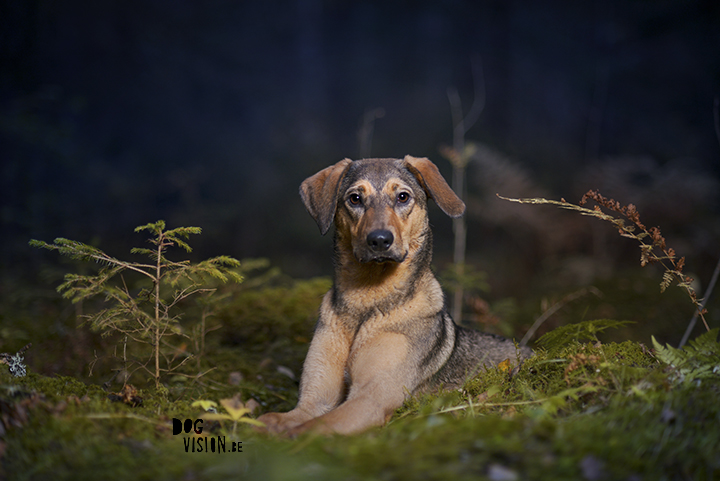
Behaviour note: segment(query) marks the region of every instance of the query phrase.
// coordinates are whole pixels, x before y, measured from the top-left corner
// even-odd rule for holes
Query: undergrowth
[[[202,229],[195,227],[183,227],[167,230],[163,220],[137,227],[134,232],[148,231],[151,235],[149,241],[155,248],[132,248],[131,253],[150,258],[151,264],[116,259],[95,247],[76,241],[57,237],[52,245],[38,240],[29,241],[31,246],[57,251],[75,260],[98,263],[102,266],[95,275],[68,274],[57,290],[74,303],[102,295],[109,306],[84,316],[92,329],[107,335],[120,334],[124,378],[126,382],[135,370],[141,369],[150,374],[159,388],[162,375],[174,372],[192,357],[180,345],[172,344],[168,338],[176,336],[189,338],[180,322],[182,316],[181,303],[194,296],[212,294],[216,289],[207,286],[208,279],[241,282],[243,277],[231,269],[239,267],[239,260],[226,256],[220,256],[197,263],[186,261],[172,261],[165,256],[169,247],[178,246],[188,252],[192,250],[186,240],[191,234],[200,234]],[[138,347],[150,346],[151,355],[147,358],[135,357],[127,351]],[[134,282],[124,276],[128,274],[133,274],[150,283],[136,290]],[[196,336],[204,338],[206,312],[201,317]],[[200,350],[204,347],[204,339],[195,343]]]
[[[563,335],[550,336],[538,353],[517,369],[510,364],[484,371],[466,382],[463,389],[411,397],[386,426],[355,436],[315,436],[309,433],[296,440],[277,439],[256,433],[240,419],[249,412],[238,400],[251,392],[239,385],[235,399],[227,399],[229,391],[203,390],[186,400],[170,400],[164,392],[150,389],[138,392],[145,402],[138,406],[111,401],[101,388],[63,377],[48,378],[31,373],[26,378],[11,378],[7,371],[0,372],[0,401],[4,431],[0,439],[5,454],[1,465],[8,479],[87,479],[101,475],[139,479],[404,479],[536,479],[540,480],[613,479],[713,479],[720,476],[720,431],[716,427],[720,421],[720,374],[712,372],[692,383],[677,382],[677,368],[651,349],[636,342],[602,343],[600,329],[612,323],[582,323]],[[191,453],[183,445],[190,438],[226,436],[243,442],[243,453]],[[172,419],[204,419],[202,435],[172,435]],[[696,358],[697,351],[720,353],[720,343],[706,335],[696,346],[684,348],[682,356]],[[214,404],[231,407],[212,416],[203,409]]]
[[[714,329],[690,341],[689,345],[681,349],[674,348],[670,345],[664,346],[657,342],[653,336],[652,340],[655,348],[656,357],[670,367],[672,371],[671,380],[676,383],[699,384],[705,379],[711,379],[720,376],[720,345],[717,341],[718,337],[718,329]]]

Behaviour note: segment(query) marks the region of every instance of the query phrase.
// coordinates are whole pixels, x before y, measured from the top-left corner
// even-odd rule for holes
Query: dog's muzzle
[[[380,263],[389,261],[398,262],[402,262],[406,256],[403,252],[398,252],[397,247],[393,250],[394,236],[389,230],[383,229],[379,229],[371,232],[367,235],[366,241],[367,249],[366,254],[362,256],[361,262],[376,262]]]

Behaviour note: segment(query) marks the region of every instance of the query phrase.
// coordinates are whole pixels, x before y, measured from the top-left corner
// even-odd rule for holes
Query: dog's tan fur
[[[465,206],[443,179],[435,165],[427,159],[407,156],[403,159],[369,159],[358,161],[344,160],[315,174],[302,183],[300,191],[304,204],[324,234],[335,224],[335,256],[336,274],[333,288],[324,296],[316,329],[303,369],[298,406],[288,413],[268,413],[259,418],[270,431],[293,435],[310,430],[348,434],[383,424],[409,394],[441,386],[455,387],[484,365],[493,365],[507,358],[518,359],[530,355],[529,349],[518,353],[511,341],[462,328],[454,324],[445,310],[443,293],[430,268],[432,240],[427,213],[427,199],[432,198],[445,213],[453,217],[463,215]]]

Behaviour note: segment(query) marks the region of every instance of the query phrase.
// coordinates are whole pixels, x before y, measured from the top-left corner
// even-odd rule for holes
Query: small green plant
[[[185,240],[192,234],[200,234],[202,229],[195,227],[181,227],[167,231],[163,220],[137,227],[134,232],[148,231],[151,235],[149,241],[154,248],[132,248],[131,253],[148,257],[152,263],[133,262],[117,259],[94,247],[75,241],[62,238],[55,239],[53,245],[37,240],[30,240],[30,246],[54,250],[75,260],[92,261],[103,265],[95,275],[66,274],[63,282],[57,289],[74,303],[102,294],[110,307],[85,316],[93,329],[107,335],[118,333],[122,336],[123,350],[123,360],[127,363],[127,342],[151,346],[151,355],[146,359],[137,360],[137,365],[149,373],[159,388],[161,374],[174,371],[188,360],[188,356],[177,362],[178,352],[183,351],[168,344],[168,338],[174,335],[186,336],[180,324],[181,315],[179,304],[193,295],[213,293],[214,288],[206,287],[207,280],[214,279],[224,282],[230,281],[241,282],[243,278],[233,270],[241,265],[238,260],[225,256],[216,257],[197,263],[186,261],[175,262],[166,258],[166,251],[173,246],[179,246],[189,253],[192,250]],[[129,288],[124,276],[125,272],[138,274],[145,282],[145,286],[135,293]]]
[[[235,436],[238,422],[264,428],[265,424],[257,420],[247,416],[252,410],[244,405],[240,400],[238,396],[227,399],[223,399],[219,401],[222,407],[226,410],[227,414],[217,413],[217,405],[214,401],[208,400],[199,400],[192,403],[192,407],[200,407],[210,413],[201,415],[204,420],[221,421],[232,421],[234,424],[230,435]]]
[[[549,352],[554,353],[563,348],[573,341],[584,342],[586,341],[599,342],[597,334],[602,332],[610,328],[618,328],[631,323],[631,321],[620,321],[609,319],[597,319],[558,327],[540,337],[537,342],[541,346]]]
[[[688,345],[680,349],[661,345],[653,336],[652,340],[655,350],[655,357],[666,364],[673,370],[672,380],[677,383],[688,383],[699,382],[703,379],[713,377],[720,378],[720,344],[718,340],[718,329],[714,329],[690,341]]]

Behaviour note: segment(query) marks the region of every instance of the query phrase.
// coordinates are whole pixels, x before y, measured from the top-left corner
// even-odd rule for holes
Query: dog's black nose
[[[368,245],[372,250],[376,252],[380,252],[387,251],[393,243],[394,239],[393,235],[390,231],[382,229],[384,230],[376,230],[371,232],[367,237],[367,241]]]

